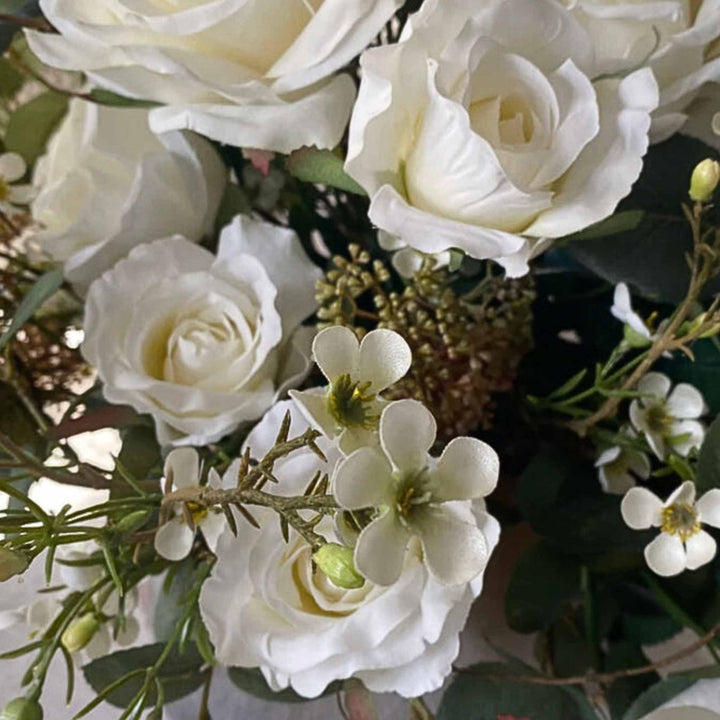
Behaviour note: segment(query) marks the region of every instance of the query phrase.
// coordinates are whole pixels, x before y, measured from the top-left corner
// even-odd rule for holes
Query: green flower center
[[[691,505],[687,503],[676,503],[663,509],[661,530],[671,535],[678,535],[683,542],[700,532],[701,526],[697,510]]]
[[[646,419],[649,429],[653,432],[665,436],[670,436],[675,419],[672,415],[668,413],[665,402],[660,402],[648,407],[646,413]]]
[[[367,429],[373,429],[379,421],[379,414],[372,412],[372,404],[376,396],[367,392],[372,382],[359,383],[353,381],[349,374],[343,374],[331,386],[328,392],[328,402],[329,410],[334,419],[342,426],[349,427],[359,427]]]
[[[395,479],[394,508],[402,523],[406,523],[410,518],[414,509],[421,505],[427,504],[431,499],[431,493],[428,487],[428,479],[427,472],[424,468],[421,472],[401,474],[396,472]]]

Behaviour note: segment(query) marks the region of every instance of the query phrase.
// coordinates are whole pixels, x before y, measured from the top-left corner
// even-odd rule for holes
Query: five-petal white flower
[[[662,373],[650,372],[638,383],[637,390],[646,396],[632,402],[630,408],[630,418],[635,429],[643,433],[651,447],[659,459],[664,460],[669,450],[686,457],[692,449],[701,446],[705,433],[705,427],[698,420],[707,410],[702,394],[692,384],[680,383],[671,391],[671,380]]]
[[[478,526],[463,519],[455,512],[454,502],[482,498],[491,493],[497,484],[499,472],[499,457],[489,445],[475,438],[457,437],[449,443],[438,461],[427,453],[436,441],[436,423],[431,413],[418,401],[402,400],[389,404],[381,415],[379,430],[381,448],[367,447],[358,449],[337,466],[333,479],[333,492],[338,503],[348,511],[375,508],[378,514],[362,531],[357,541],[354,557],[357,570],[367,578],[378,585],[391,585],[401,574],[407,546],[414,535],[420,539],[425,564],[436,579],[447,585],[464,584],[483,571],[489,556],[487,539]]]
[[[27,168],[25,161],[18,153],[8,152],[0,155],[0,211],[9,215],[17,214],[19,210],[18,206],[23,206],[29,204],[35,196],[35,191],[31,184],[13,185],[25,175]]]
[[[155,535],[155,548],[159,555],[171,561],[180,561],[190,553],[195,539],[196,529],[200,530],[209,548],[214,552],[219,538],[226,524],[226,519],[220,510],[200,508],[196,509],[190,509],[195,527],[190,527],[181,511],[176,508],[174,517],[160,527]],[[199,486],[201,476],[199,456],[193,448],[184,447],[173,450],[168,454],[165,464],[166,491]],[[232,464],[222,479],[214,468],[209,471],[208,486],[214,489],[218,489],[230,487],[233,476],[237,477],[237,462]]]
[[[651,466],[648,455],[641,450],[623,445],[616,445],[604,449],[599,455],[595,463],[598,473],[601,486],[606,493],[617,494],[623,494],[636,485],[636,478],[647,480],[651,472]],[[633,429],[628,427],[623,430],[624,434],[632,438],[637,437]]]
[[[372,330],[360,342],[350,329],[338,326],[322,330],[315,338],[313,344],[313,358],[329,382],[329,386],[302,391],[290,391],[290,395],[310,422],[318,427],[330,439],[337,437],[341,452],[348,454],[362,446],[377,444],[375,433],[382,409],[387,404],[377,395],[404,377],[412,364],[412,354],[407,342],[396,332],[384,329]]]
[[[686,481],[676,489],[664,503],[648,489],[637,487],[628,491],[621,504],[622,515],[627,525],[637,530],[659,527],[662,533],[645,548],[645,557],[649,568],[659,575],[667,577],[676,575],[687,569],[694,570],[710,562],[717,552],[716,540],[702,528],[703,524],[720,527],[720,489],[711,489],[696,501],[696,490],[693,482]]]

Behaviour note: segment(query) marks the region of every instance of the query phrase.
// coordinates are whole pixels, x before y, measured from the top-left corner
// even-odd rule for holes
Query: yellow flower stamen
[[[670,535],[678,535],[683,542],[700,532],[701,526],[697,510],[692,505],[685,503],[676,503],[662,510],[662,521],[661,530]]]

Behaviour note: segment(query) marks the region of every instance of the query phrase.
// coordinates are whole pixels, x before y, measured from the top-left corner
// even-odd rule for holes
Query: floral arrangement
[[[227,709],[259,697],[264,718],[277,703],[303,703],[308,717],[380,718],[390,693],[413,720],[704,720],[720,718],[720,214],[720,5],[718,1],[478,0],[0,0],[0,578],[2,588],[0,659],[25,671],[19,686],[3,684],[1,720],[171,719],[176,700],[202,720],[217,716],[219,686]],[[57,698],[50,685],[66,671],[67,697]],[[91,700],[77,701],[76,683],[92,690]],[[335,694],[336,707],[315,699]]]

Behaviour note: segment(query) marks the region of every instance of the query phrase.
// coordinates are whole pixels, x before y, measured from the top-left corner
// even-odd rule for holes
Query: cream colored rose
[[[97,368],[107,401],[127,405],[153,416],[161,445],[203,445],[233,431],[239,423],[256,419],[268,409],[281,391],[303,378],[309,366],[310,329],[297,329],[300,323],[315,310],[314,286],[321,273],[305,255],[294,232],[239,216],[222,233],[217,256],[177,236],[139,246],[91,286],[86,302],[84,356]]]
[[[708,82],[720,82],[720,0],[595,0],[564,0],[591,37],[599,70],[603,73],[625,72],[642,65],[649,65],[654,71],[660,90],[660,104],[654,114],[651,136],[655,142],[665,139],[683,126],[688,117],[686,107],[701,86]]]
[[[304,697],[317,697],[332,681],[356,676],[373,692],[395,692],[411,698],[440,688],[450,672],[459,650],[459,634],[465,624],[471,604],[482,590],[482,574],[469,583],[446,587],[432,577],[424,564],[419,543],[411,543],[398,580],[387,588],[366,581],[361,588],[340,589],[312,564],[312,549],[293,532],[285,544],[273,511],[253,508],[262,527],[259,531],[238,517],[238,537],[226,530],[218,543],[216,565],[202,589],[200,607],[220,664],[259,668],[274,691],[290,687]],[[317,470],[328,472],[341,456],[325,437],[317,441],[329,459],[326,465],[307,449],[294,454],[276,466],[277,492],[290,495],[301,494]],[[292,436],[310,425],[292,403],[278,403],[249,435],[248,444],[254,457],[260,457],[272,447],[285,412],[292,412]],[[488,540],[488,553],[493,550],[499,538],[499,524],[489,515],[479,510],[475,518]],[[328,518],[316,529],[332,541],[336,539],[332,521]],[[473,518],[469,503],[456,503],[458,513]]]
[[[172,132],[156,135],[148,128],[148,111],[135,109],[114,109],[79,100],[72,100],[68,115],[49,144],[47,152],[37,163],[34,180],[39,192],[31,207],[33,217],[42,227],[33,237],[51,258],[63,263],[67,279],[83,293],[93,281],[141,242],[181,232],[188,240],[197,241],[212,229],[225,184],[226,172],[217,154],[207,141],[189,133]]]
[[[545,247],[547,239],[569,235],[609,216],[637,179],[648,144],[649,115],[657,103],[657,86],[649,69],[639,70],[622,79],[597,79],[590,39],[573,15],[554,0],[426,0],[418,14],[411,17],[402,43],[370,49],[362,57],[363,80],[351,122],[347,170],[371,195],[370,217],[376,225],[417,250],[434,254],[455,247],[478,259],[496,259],[512,277],[528,272],[528,260]]]
[[[401,4],[399,0],[41,0],[41,9],[61,35],[27,32],[31,48],[45,62],[59,68],[85,71],[95,83],[125,95],[157,101],[167,106],[151,112],[151,123],[154,130],[191,129],[227,144],[287,152],[306,144],[333,148],[343,135],[355,95],[355,86],[350,76],[333,74],[366,48]]]

